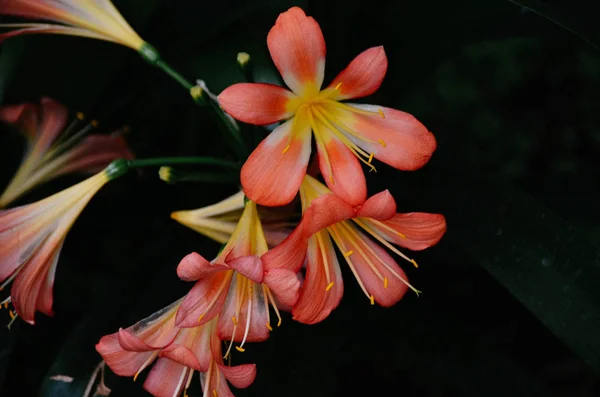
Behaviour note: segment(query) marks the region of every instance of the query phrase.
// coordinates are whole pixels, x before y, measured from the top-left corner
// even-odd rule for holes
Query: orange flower
[[[277,263],[265,269],[261,259],[268,249],[255,203],[250,201],[246,203],[244,211],[230,239],[214,261],[209,262],[197,253],[193,253],[185,257],[178,266],[177,272],[181,279],[188,281],[197,281],[182,303],[176,317],[176,325],[182,327],[192,327],[204,324],[219,314],[218,329],[220,339],[231,339],[230,350],[234,341],[240,342],[236,349],[243,352],[245,342],[263,341],[267,339],[272,328],[268,306],[272,306],[279,320],[278,325],[282,322],[277,306],[290,307],[296,302],[298,295],[299,281],[295,272],[278,268]]]
[[[123,138],[118,132],[110,135],[102,135],[98,134],[86,135],[94,125],[94,121],[81,129],[80,123],[83,116],[81,115],[67,126],[68,111],[65,106],[50,98],[42,98],[39,105],[28,103],[0,107],[0,120],[15,125],[27,139],[27,150],[20,167],[0,198],[0,208],[5,207],[35,187],[65,174],[77,172],[96,173],[118,158],[133,158]]]
[[[306,260],[306,275],[299,298],[292,311],[294,319],[304,323],[315,323],[323,320],[338,306],[343,294],[343,282],[339,263],[333,245],[337,246],[371,304],[378,303],[383,306],[391,306],[399,301],[409,288],[419,292],[410,285],[403,271],[381,245],[416,266],[416,262],[402,253],[391,243],[414,250],[421,250],[436,244],[445,233],[446,223],[443,215],[422,213],[396,214],[396,202],[387,190],[371,197],[358,207],[353,207],[336,196],[326,186],[307,175],[300,189],[304,215],[300,226],[281,244],[262,257],[266,267],[273,263],[292,271],[298,271]]]
[[[57,263],[61,249],[68,232],[81,212],[97,191],[109,181],[123,174],[126,170],[121,163],[113,162],[106,169],[82,182],[54,195],[40,201],[27,205],[0,212],[0,280],[2,289],[12,281],[11,298],[18,314],[26,321],[33,325],[35,310],[51,316],[53,299],[52,291]]]
[[[23,34],[32,34],[43,33],[68,35],[92,38],[114,42],[131,48],[137,51],[141,50],[145,43],[129,25],[114,6],[110,0],[0,0],[0,14],[50,21],[50,23],[36,23],[2,24],[0,27],[16,29],[0,35],[0,41],[7,38]]]
[[[257,125],[265,125],[284,120],[252,153],[242,168],[241,179],[246,196],[262,205],[276,206],[290,202],[297,193],[305,174],[311,151],[311,135],[315,136],[320,168],[327,184],[334,193],[352,205],[360,205],[366,198],[366,182],[358,159],[374,170],[371,159],[376,158],[398,169],[415,170],[426,164],[436,147],[434,136],[417,120],[409,114],[381,106],[344,103],[340,101],[363,97],[374,93],[381,84],[387,69],[387,60],[383,47],[373,47],[358,55],[332,82],[328,87],[322,90],[325,65],[325,43],[319,24],[296,6],[280,15],[266,38],[272,59],[290,90],[274,85],[250,83],[235,84],[224,90],[218,98],[225,111],[238,120]]]
[[[142,371],[158,359],[144,382],[144,388],[154,396],[161,397],[177,396],[186,391],[190,384],[194,371],[200,371],[204,395],[232,396],[227,381],[239,388],[245,388],[253,382],[256,375],[256,366],[252,364],[245,364],[231,367],[223,365],[221,343],[217,335],[217,317],[203,325],[190,328],[179,328],[175,326],[175,316],[183,298],[127,328],[101,338],[96,348],[107,364],[119,376],[133,376],[135,380]]]

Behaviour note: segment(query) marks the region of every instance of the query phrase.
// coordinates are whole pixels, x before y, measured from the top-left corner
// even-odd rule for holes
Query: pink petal
[[[354,154],[337,138],[332,138],[327,140],[324,146],[321,144],[317,144],[319,164],[324,179],[328,187],[339,197],[352,206],[356,206],[361,204],[365,201],[367,194],[366,182],[364,173],[358,160]],[[331,167],[331,172],[326,160],[327,158]]]
[[[184,281],[195,281],[209,276],[215,273],[227,270],[227,267],[209,262],[203,257],[196,252],[189,254],[182,259],[177,268],[178,277]]]
[[[45,97],[41,99],[41,106],[42,110],[41,115],[41,124],[39,127],[39,131],[38,140],[36,144],[36,150],[46,151],[64,129],[67,121],[68,111],[66,107],[54,99]]]
[[[184,365],[189,368],[199,371],[207,370],[207,368],[203,368],[194,353],[188,348],[184,346],[172,344],[166,347],[160,352],[159,357],[167,358],[177,363]]]
[[[412,115],[393,109],[379,106],[351,104],[351,106],[376,113],[380,110],[384,113],[385,119],[378,115],[351,114],[344,110],[346,119],[350,120],[350,128],[373,142],[368,142],[349,136],[358,145],[366,151],[373,154],[379,160],[401,170],[416,170],[425,165],[429,160],[436,148],[436,141],[432,133]],[[381,140],[383,144],[377,143]]]
[[[26,104],[14,105],[8,105],[0,107],[0,121],[15,124],[19,131],[26,136],[29,140],[33,140],[37,136],[37,132],[40,115],[40,110],[38,106],[30,103],[24,103]]]
[[[258,125],[268,125],[291,117],[294,114],[287,109],[287,105],[290,99],[294,97],[293,93],[281,87],[269,84],[255,83],[240,83],[227,87],[218,97],[219,102],[225,111],[233,117],[243,122]]]
[[[296,94],[301,94],[306,87],[316,92],[321,88],[324,74],[326,49],[324,38],[318,23],[311,17],[307,17],[303,10],[298,7],[292,7],[287,11],[280,14],[268,35],[267,42],[271,56],[275,64],[288,87]]]
[[[285,306],[292,307],[297,302],[299,297],[300,280],[296,272],[283,268],[281,269],[273,269],[266,273],[264,278],[264,282],[270,289],[278,300],[280,302]]]
[[[263,264],[260,258],[256,256],[244,256],[227,261],[228,266],[249,279],[257,283],[261,283],[263,279]]]
[[[218,314],[224,304],[234,271],[224,271],[216,273],[207,278],[198,281],[186,296],[180,306],[176,316],[176,325],[179,327],[194,327],[205,324]]]
[[[261,257],[265,272],[269,272],[273,269],[287,269],[295,273],[299,271],[304,261],[306,255],[307,241],[304,230],[304,226],[302,223],[280,244],[270,250]]]
[[[129,150],[125,141],[122,136],[106,135],[89,135],[68,154],[69,160],[67,164],[57,172],[60,174],[65,174],[73,172],[83,172],[94,173],[99,172],[107,166],[111,162],[120,158],[129,159],[133,159],[133,155]]]
[[[330,97],[335,100],[341,100],[359,98],[373,94],[380,86],[385,76],[387,70],[388,64],[387,58],[383,46],[369,48],[364,51],[355,58],[351,62],[333,81],[328,87],[331,88],[339,86],[336,93]]]
[[[133,352],[141,352],[157,350],[154,347],[150,346],[129,331],[121,328],[117,333],[118,337],[118,341],[121,347],[125,350]]]
[[[154,365],[151,370],[143,385],[144,389],[154,396],[157,397],[170,397],[179,396],[186,385],[188,377],[190,376],[190,370],[186,367],[167,358],[160,358]]]
[[[107,40],[114,41],[108,37],[87,29],[75,27],[50,24],[36,23],[26,23],[24,24],[7,24],[2,27],[9,28],[14,28],[13,30],[0,34],[0,43],[7,39],[21,35],[36,34],[50,34],[67,35],[91,38],[103,40]],[[0,2],[0,9],[4,14],[8,14],[2,8],[2,2]]]
[[[320,245],[315,234],[309,241],[306,274],[305,280],[301,290],[300,298],[292,310],[294,320],[308,324],[318,323],[328,317],[332,310],[336,308],[339,304],[343,295],[343,281],[340,268],[335,250],[328,234],[324,232],[319,232],[319,239],[324,243]],[[329,281],[327,280],[325,268],[329,271],[330,277]],[[323,259],[323,254],[327,259],[326,264]]]
[[[153,353],[154,352],[143,352],[145,353],[130,352],[123,349],[119,344],[117,334],[115,333],[102,337],[96,347],[96,349],[113,372],[120,376],[125,376],[130,377],[135,375]]]
[[[309,126],[297,127],[294,123],[295,119],[291,119],[278,127],[264,139],[248,158],[241,171],[241,180],[246,196],[256,203],[267,206],[278,206],[288,204],[296,196],[305,174],[311,150],[311,135]]]
[[[396,215],[396,203],[393,197],[388,190],[386,190],[372,196],[364,202],[364,203],[357,212],[357,217],[372,218],[378,220],[388,220]]]
[[[22,115],[22,114],[28,110],[31,111],[35,106],[28,103],[13,105],[6,105],[0,106],[0,121],[12,124],[16,123]]]
[[[198,360],[203,373],[207,371],[213,358],[213,352],[211,348],[211,338],[216,337],[216,320],[214,323],[210,323],[203,326],[187,329],[195,333],[195,335],[191,349]],[[221,342],[217,336],[217,345],[219,350]],[[221,358],[221,352],[220,350],[214,354],[217,354]]]
[[[241,364],[243,365],[232,366],[218,365],[219,370],[232,385],[237,388],[246,388],[252,384],[255,379],[256,375],[256,364]]]
[[[393,233],[385,228],[380,227],[375,224],[376,229],[385,239],[398,245],[413,250],[422,250],[432,246],[438,243],[446,231],[446,222],[444,216],[440,214],[420,213],[408,213],[404,214],[396,214],[393,218],[388,220],[383,223],[398,232]]]
[[[354,208],[337,196],[332,194],[326,194],[312,200],[311,205],[305,210],[302,221],[306,236],[310,236],[317,232],[341,221],[356,217]]]

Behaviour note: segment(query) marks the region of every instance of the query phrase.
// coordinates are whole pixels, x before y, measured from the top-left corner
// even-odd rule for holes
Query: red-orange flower
[[[298,271],[306,260],[306,275],[299,299],[292,309],[293,319],[305,323],[315,323],[323,320],[338,306],[343,294],[343,281],[334,245],[340,250],[363,291],[370,301],[388,307],[398,302],[410,288],[417,292],[409,283],[405,274],[392,257],[381,245],[416,265],[415,261],[407,257],[390,243],[414,250],[421,250],[436,244],[446,231],[445,217],[438,214],[419,213],[397,214],[395,201],[387,190],[371,197],[360,206],[353,207],[335,195],[325,186],[308,175],[300,189],[304,214],[300,225],[286,240],[262,258],[267,267],[272,261],[291,271]]]
[[[182,298],[132,326],[101,338],[96,348],[113,372],[121,376],[133,376],[135,380],[140,373],[158,359],[144,382],[144,388],[155,397],[171,397],[179,395],[189,387],[194,371],[199,371],[205,396],[232,396],[228,382],[239,388],[245,388],[253,382],[256,375],[256,366],[252,364],[233,366],[225,366],[222,359],[221,342],[216,333],[217,317],[203,325],[190,328],[178,328],[175,324],[175,317],[182,300]]]
[[[244,211],[230,239],[214,261],[209,262],[197,253],[193,253],[185,257],[178,266],[177,272],[181,279],[188,281],[197,281],[182,303],[177,315],[176,324],[181,327],[192,327],[206,323],[219,314],[218,330],[220,339],[231,339],[233,345],[234,340],[241,343],[236,349],[243,352],[245,342],[263,341],[267,339],[272,328],[269,310],[271,305],[281,322],[278,306],[291,307],[298,298],[299,281],[295,272],[285,269],[279,269],[276,263],[266,269],[263,265],[261,258],[268,250],[267,244],[257,210],[255,202],[247,201]]]
[[[321,90],[325,65],[325,43],[319,24],[296,6],[280,15],[268,35],[267,42],[272,58],[290,91],[276,85],[248,83],[236,84],[225,89],[218,97],[222,107],[235,118],[251,124],[266,125],[282,120],[287,120],[273,131],[256,149],[242,168],[241,179],[246,195],[258,204],[275,206],[290,202],[298,191],[305,174],[311,151],[311,132],[315,136],[320,167],[327,184],[334,193],[352,205],[360,205],[366,199],[366,182],[358,159],[373,169],[372,159],[376,158],[398,169],[413,170],[421,167],[428,161],[436,147],[434,136],[412,115],[386,107],[345,103],[340,101],[370,95],[378,89],[387,71],[387,60],[383,47],[373,47],[358,55],[325,89]]]
[[[65,174],[77,172],[96,173],[118,158],[130,159],[133,157],[121,135],[117,133],[106,135],[95,134],[87,135],[94,122],[82,128],[80,119],[76,119],[67,126],[68,111],[65,106],[50,98],[42,98],[39,104],[27,103],[0,107],[0,120],[14,125],[27,139],[26,153],[19,168],[0,198],[0,208],[6,207],[14,201],[35,187]]]

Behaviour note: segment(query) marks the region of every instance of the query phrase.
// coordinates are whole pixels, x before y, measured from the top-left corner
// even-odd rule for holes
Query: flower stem
[[[206,165],[213,165],[220,166],[234,170],[239,171],[240,167],[237,163],[226,160],[209,157],[164,157],[160,158],[127,160],[129,168],[136,168],[151,167],[167,165],[183,164]]]
[[[181,85],[189,92],[194,86],[193,84],[163,61],[164,60],[160,59],[156,61],[155,65],[164,71],[176,81]]]

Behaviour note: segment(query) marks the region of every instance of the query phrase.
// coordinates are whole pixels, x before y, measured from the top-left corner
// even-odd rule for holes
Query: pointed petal
[[[303,215],[302,223],[304,227],[305,236],[310,236],[319,231],[338,222],[349,219],[354,218],[355,214],[355,210],[347,203],[338,196],[331,194],[325,194],[313,200]]]
[[[261,257],[262,258],[265,273],[273,269],[287,269],[296,274],[302,266],[306,255],[307,241],[304,231],[304,225],[301,223],[281,244],[270,250]]]
[[[205,370],[208,368],[203,368],[192,350],[191,351],[188,347],[176,344],[171,344],[163,349],[160,353],[159,357],[167,358],[177,363],[184,365],[189,368],[199,371]]]
[[[311,151],[311,136],[309,126],[294,122],[295,119],[291,119],[278,127],[266,137],[252,153],[243,166],[241,172],[241,181],[246,195],[253,201],[259,204],[269,206],[279,206],[291,202],[297,193],[304,177]]]
[[[335,78],[328,88],[335,88],[340,84],[336,92],[330,97],[335,100],[342,100],[360,98],[373,94],[380,86],[385,76],[387,70],[388,64],[387,58],[383,46],[368,48],[351,61],[351,63]]]
[[[362,204],[366,199],[367,195],[367,191],[365,175],[357,158],[339,139],[333,138],[327,140],[325,144],[317,144],[319,164],[324,179],[328,187],[338,196],[352,206],[356,206]],[[331,172],[327,162],[327,158],[331,167]]]
[[[284,268],[280,269],[273,269],[266,273],[264,278],[264,282],[273,293],[279,302],[286,306],[291,307],[295,305],[299,298],[300,280],[297,273],[287,269]]]
[[[243,365],[231,366],[219,365],[219,370],[232,385],[237,388],[245,388],[251,385],[255,379],[256,375],[256,364],[241,364]]]
[[[257,283],[261,283],[263,279],[263,264],[260,258],[256,256],[244,256],[227,261],[228,266],[249,279]]]
[[[47,97],[41,98],[41,107],[42,111],[41,116],[41,124],[39,127],[39,131],[38,140],[36,146],[36,150],[46,151],[64,129],[67,121],[68,111],[66,107],[57,101]]]
[[[368,199],[364,203],[357,212],[357,217],[372,218],[378,220],[388,220],[396,215],[396,203],[393,197],[388,190],[386,190],[372,196]]]
[[[436,141],[432,133],[412,115],[393,109],[374,105],[348,104],[356,108],[376,113],[381,110],[386,118],[376,115],[368,115],[352,113],[345,110],[333,110],[332,112],[357,133],[373,142],[367,142],[349,135],[347,136],[367,152],[373,153],[375,158],[398,169],[407,171],[419,169],[428,162],[436,148]]]
[[[34,110],[36,106],[29,103],[23,103],[25,104],[11,105],[6,105],[0,106],[0,121],[12,124],[16,123],[22,116],[25,112]]]
[[[118,337],[118,341],[121,347],[125,350],[133,352],[141,352],[157,350],[154,347],[150,346],[129,331],[121,328],[117,333]]]
[[[307,324],[317,323],[325,319],[339,304],[343,295],[343,281],[337,256],[329,236],[327,232],[321,232],[309,240],[306,275],[301,291],[300,298],[292,310],[294,320]],[[327,277],[326,268],[329,273],[329,280]]]
[[[143,352],[145,353],[130,352],[123,349],[118,342],[118,337],[116,333],[102,337],[96,347],[96,349],[101,356],[114,373],[120,376],[125,376],[130,377],[135,375],[142,366],[151,356],[154,352]]]
[[[324,38],[319,25],[312,17],[307,17],[303,10],[298,7],[292,7],[287,11],[280,14],[268,35],[267,42],[272,59],[288,87],[296,94],[301,94],[306,87],[316,92],[320,90],[324,75],[326,47]]]
[[[179,327],[195,327],[206,323],[219,313],[226,299],[233,272],[232,270],[216,273],[207,278],[199,280],[185,297],[176,315],[176,325]]]
[[[148,375],[143,385],[144,389],[154,396],[157,397],[168,397],[179,396],[183,390],[187,382],[188,377],[190,374],[190,370],[183,365],[166,358],[160,358],[154,365]]]
[[[294,114],[288,110],[287,105],[290,100],[294,98],[294,94],[284,88],[275,85],[258,83],[240,83],[227,87],[218,97],[219,102],[226,112],[236,119],[246,123],[258,125],[268,125],[291,117]]]
[[[103,40],[115,41],[108,37],[86,29],[74,27],[49,24],[42,24],[33,23],[29,24],[4,24],[3,28],[15,28],[5,33],[0,34],[0,43],[9,38],[29,34],[51,34],[66,35],[84,37]]]
[[[179,300],[161,309],[131,326],[125,329],[121,329],[116,334],[121,345],[126,350],[141,351],[158,350],[170,344],[175,338],[180,330],[175,327],[175,314],[182,300]]]
[[[177,268],[177,276],[184,281],[196,281],[200,279],[205,278],[215,273],[227,270],[227,267],[220,265],[211,263],[196,252],[189,254],[182,259]]]
[[[413,250],[422,250],[432,246],[438,243],[446,231],[446,222],[444,216],[440,214],[420,213],[407,213],[405,214],[397,214],[392,218],[383,223],[398,233],[395,233],[374,223],[370,223],[385,239],[398,245]]]

